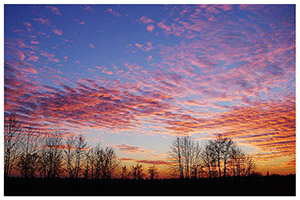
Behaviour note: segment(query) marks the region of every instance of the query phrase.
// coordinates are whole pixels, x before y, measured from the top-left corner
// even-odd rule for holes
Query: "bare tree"
[[[84,174],[84,178],[88,179],[90,176],[92,180],[94,177],[94,162],[93,151],[94,149],[92,148],[86,151],[85,152],[85,163]]]
[[[190,163],[191,165],[191,155],[193,151],[194,144],[190,136],[187,135],[181,138],[182,142],[181,143],[181,147],[184,157],[184,164],[185,174],[185,178],[190,178],[190,173],[191,169]]]
[[[75,152],[74,150],[75,138],[71,136],[67,138],[65,143],[66,143],[64,152],[66,157],[66,162],[65,160],[66,165],[66,169],[70,178],[74,178],[75,174],[75,165],[74,167]]]
[[[215,177],[215,172],[217,171],[218,177],[225,177],[229,175],[234,176],[246,176],[250,174],[253,169],[254,169],[255,165],[250,156],[246,156],[246,154],[233,142],[231,138],[224,137],[219,134],[215,139],[209,140],[207,144],[203,153],[203,157],[205,165],[207,168],[209,173],[209,177]]]
[[[95,171],[94,174],[94,179],[98,179],[101,178],[102,168],[102,164],[104,160],[104,154],[103,150],[100,146],[100,144],[98,144],[94,149],[92,152],[93,154],[91,155],[94,161],[93,163]]]
[[[243,150],[234,145],[232,148],[232,153],[230,158],[231,170],[232,176],[247,176],[251,174],[251,173],[255,168],[255,164],[253,161],[251,156],[245,154]]]
[[[174,162],[173,169],[175,173],[178,173],[180,178],[190,178],[191,176],[196,177],[198,176],[198,170],[201,164],[201,151],[202,151],[199,144],[198,143],[193,141],[191,137],[187,135],[180,137],[176,137],[172,144],[170,148],[169,154],[171,158]]]
[[[90,177],[93,179],[110,179],[118,168],[120,163],[117,159],[116,154],[113,148],[109,147],[108,147],[104,149],[99,145],[101,144],[97,144],[97,146],[92,148],[86,152],[86,163],[84,175],[86,177]]]
[[[232,151],[233,142],[231,138],[227,138],[220,135],[218,135],[215,139],[211,140],[208,141],[208,143],[205,148],[205,157],[206,161],[210,160],[211,161],[209,165],[210,169],[213,165],[216,165],[218,170],[218,177],[222,177],[222,173],[225,178],[227,175],[227,167],[229,158],[231,157]],[[208,163],[206,162],[207,167]]]
[[[245,166],[246,166],[245,174],[243,175],[247,176],[251,175],[256,168],[256,166],[251,156],[249,155],[247,155],[245,160],[246,164]]]
[[[142,164],[137,164],[136,166],[132,166],[131,169],[131,174],[133,178],[134,179],[139,180],[143,179],[144,175],[143,171],[143,167]]]
[[[170,148],[169,154],[171,158],[174,161],[175,165],[173,165],[174,171],[179,173],[179,177],[182,179],[184,178],[183,167],[183,155],[181,147],[182,147],[181,142],[182,139],[180,137],[176,137],[172,144]]]
[[[223,139],[221,136],[221,139],[223,143],[223,147],[221,151],[223,160],[223,176],[226,177],[227,175],[227,162],[230,157],[232,154],[232,150],[233,142],[231,138],[227,138],[223,137]]]
[[[128,177],[128,170],[126,166],[124,165],[121,169],[121,179],[127,179]]]
[[[53,133],[48,133],[44,136],[41,149],[40,152],[39,158],[40,168],[40,173],[42,177],[47,178],[54,178],[58,176],[61,172],[62,171],[63,159],[63,153],[62,149],[63,143],[63,139],[61,135],[61,133],[57,132]]]
[[[70,178],[78,178],[79,172],[81,171],[82,165],[82,158],[84,154],[84,151],[87,145],[85,141],[85,138],[81,135],[80,135],[76,137],[71,136],[66,139],[66,147],[64,153],[65,151],[66,159],[66,168]]]
[[[193,144],[191,153],[190,157],[191,169],[191,177],[192,177],[197,179],[199,176],[199,172],[201,168],[202,170],[203,164],[202,153],[202,149],[199,143],[197,142]]]
[[[102,170],[102,178],[105,179],[111,179],[112,176],[116,169],[118,168],[119,164],[119,163],[116,158],[116,155],[113,148],[109,147],[106,147],[104,151],[103,155]]]
[[[210,178],[213,178],[214,165],[215,161],[216,160],[214,156],[210,150],[210,149],[209,145],[205,145],[204,150],[202,153],[202,157],[204,162],[204,167],[208,170],[208,174]]]
[[[148,171],[150,180],[152,180],[157,179],[159,174],[158,169],[155,165],[151,165],[153,166],[149,166]]]
[[[215,139],[207,141],[209,142],[208,146],[210,153],[211,156],[215,157],[215,159],[217,163],[218,170],[219,176],[220,178],[222,175],[221,165],[222,159],[222,151],[224,147],[223,137],[222,139],[220,135]]]
[[[21,173],[25,178],[29,178],[27,177],[33,178],[35,174],[35,173],[38,169],[38,165],[36,164],[39,158],[38,153],[40,134],[35,129],[31,127],[27,127],[22,135],[22,139],[20,145],[20,149],[21,151],[20,156],[18,160],[18,166]]]
[[[19,149],[20,140],[21,134],[21,127],[20,123],[16,118],[14,115],[11,115],[6,118],[4,128],[4,175],[5,177],[9,177],[14,166],[15,162],[18,157],[20,152]]]

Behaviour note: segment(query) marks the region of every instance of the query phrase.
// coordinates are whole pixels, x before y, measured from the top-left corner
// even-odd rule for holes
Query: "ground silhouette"
[[[242,177],[235,177],[208,179],[209,178],[197,179],[170,179],[148,180],[136,180],[128,179],[124,180],[120,179],[102,180],[76,179],[57,178],[55,179],[44,179],[38,178],[34,179],[16,178],[6,178],[4,186],[4,195],[7,196],[296,196],[295,182],[296,183],[295,175],[290,175],[288,176]]]

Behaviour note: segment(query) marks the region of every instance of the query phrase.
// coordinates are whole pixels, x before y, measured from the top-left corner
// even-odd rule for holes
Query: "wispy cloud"
[[[35,18],[32,20],[36,21],[41,24],[45,24],[49,26],[50,26],[50,20],[49,19],[45,17],[40,17],[42,18]]]
[[[130,153],[147,153],[152,152],[151,150],[147,150],[141,147],[138,147],[125,144],[120,144],[122,145],[114,145],[117,149],[123,152]]]
[[[171,165],[174,163],[163,161],[165,160],[141,160],[130,158],[119,158],[119,160],[124,161],[129,161],[143,164],[158,165]]]
[[[115,11],[111,8],[107,9],[107,12],[113,14],[114,16],[121,17],[121,14],[120,13]]]
[[[52,31],[57,35],[61,36],[63,33],[61,32],[63,31],[57,28],[54,28]]]
[[[53,14],[58,15],[62,15],[57,7],[53,6],[47,6],[45,7],[53,13]]]

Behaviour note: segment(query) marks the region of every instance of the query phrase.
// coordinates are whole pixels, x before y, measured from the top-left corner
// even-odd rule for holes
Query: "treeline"
[[[49,179],[64,176],[73,179],[79,178],[94,179],[111,179],[114,175],[118,176],[120,173],[122,179],[126,179],[130,178],[139,180],[145,177],[143,165],[137,164],[129,168],[126,166],[121,166],[121,162],[117,158],[115,151],[112,147],[101,147],[99,143],[94,147],[89,147],[83,135],[63,137],[63,134],[59,132],[45,133],[40,132],[33,128],[23,126],[12,114],[5,120],[4,131],[4,177],[10,177],[13,171],[18,172],[22,177],[27,178],[40,177]],[[154,165],[148,168],[149,179],[153,179],[158,178],[158,168]]]
[[[23,177],[27,178],[40,177],[50,179],[63,176],[73,179],[79,178],[92,179],[110,179],[114,177],[118,177],[122,179],[126,179],[130,178],[140,180],[145,178],[143,165],[139,164],[129,167],[125,165],[122,166],[116,155],[115,150],[111,147],[104,148],[99,144],[94,147],[89,147],[85,139],[82,135],[65,137],[60,132],[42,133],[33,128],[24,126],[12,115],[5,119],[4,134],[4,148],[5,152],[4,159],[4,177],[10,177],[13,171],[17,172]],[[211,140],[202,148],[198,142],[193,141],[190,136],[176,137],[171,146],[169,154],[172,160],[172,175],[182,178],[198,178],[207,177],[211,178],[233,176],[246,176],[250,175],[255,166],[250,156],[247,156],[231,139],[220,136],[213,140]],[[154,165],[147,168],[148,178],[152,180],[159,178],[158,168]]]
[[[173,168],[174,175],[176,175],[181,178],[200,178],[207,177],[211,178],[232,176],[236,177],[243,176],[247,176],[251,174],[259,175],[253,171],[255,168],[255,164],[253,161],[251,156],[245,154],[242,149],[241,149],[229,138],[219,135],[214,139],[210,140],[202,148],[198,142],[193,141],[191,137],[187,135],[188,136],[177,137],[173,142],[169,154],[174,163]]]

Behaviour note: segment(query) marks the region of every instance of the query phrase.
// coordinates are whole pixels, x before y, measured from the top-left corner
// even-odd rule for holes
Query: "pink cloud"
[[[31,61],[31,60],[35,62],[39,59],[39,57],[34,55],[29,55],[27,61]]]
[[[36,21],[41,24],[45,24],[49,26],[50,26],[50,20],[44,17],[40,17],[42,18],[35,18],[32,20]]]
[[[106,10],[108,11],[106,12],[108,12],[114,15],[115,16],[116,16],[120,17],[121,15],[121,14],[115,11],[112,11],[114,10],[110,8]]]
[[[95,48],[95,46],[93,44],[89,44],[90,49],[91,48]]]
[[[208,18],[208,21],[215,21],[215,17],[213,16],[212,16]]]
[[[90,6],[84,6],[84,8],[83,9],[88,11],[93,12],[93,8]]]
[[[22,69],[22,71],[28,72],[34,74],[38,74],[38,73],[34,68],[27,66],[27,67]]]
[[[57,35],[61,36],[62,34],[62,30],[56,28],[55,27],[52,31]]]
[[[219,5],[219,9],[220,8],[225,11],[233,10],[232,9],[233,5],[229,4],[222,4],[224,5]]]
[[[158,24],[157,22],[158,27],[159,27],[168,32],[172,31],[171,30],[171,27],[167,25],[166,26],[163,22],[159,22]]]
[[[60,11],[59,10],[59,9],[54,6],[47,6],[45,7],[53,13],[53,14],[57,15],[61,15]]]
[[[15,49],[16,53],[16,54],[22,62],[23,61],[24,61],[26,56],[25,55],[21,50],[17,49]]]
[[[85,22],[77,19],[72,19],[81,25],[85,25]]]
[[[156,28],[152,25],[148,25],[147,27],[147,31],[151,32]]]
[[[31,32],[32,30],[32,25],[28,22],[23,22],[23,23],[26,27],[28,32]]]
[[[37,41],[32,41],[29,43],[34,44],[41,44]]]
[[[25,48],[26,46],[23,41],[22,39],[18,40],[17,39],[18,47],[21,48]]]
[[[42,51],[41,50],[40,55],[41,55],[49,59],[47,60],[50,61],[58,63],[59,61],[59,59],[55,58],[55,55],[53,54]]]
[[[151,19],[146,17],[147,16],[142,16],[140,19],[141,22],[145,24],[152,23],[153,23],[155,22]]]
[[[206,12],[208,13],[212,13],[217,14],[220,12],[218,9],[217,10],[215,6],[211,5],[210,5],[206,8]]]
[[[140,43],[135,43],[135,46],[144,51],[148,51],[147,52],[154,49],[153,48],[153,47],[151,42],[147,42],[146,45],[138,44]]]

